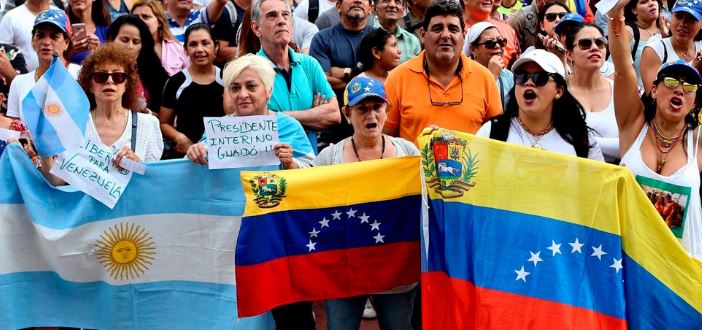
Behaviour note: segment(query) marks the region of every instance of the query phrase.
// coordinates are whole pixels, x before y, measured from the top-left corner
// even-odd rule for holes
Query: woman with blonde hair
[[[190,62],[182,46],[177,41],[170,31],[163,7],[160,2],[153,0],[135,1],[132,9],[132,13],[143,21],[147,26],[155,42],[154,49],[167,73],[171,76],[188,67]]]

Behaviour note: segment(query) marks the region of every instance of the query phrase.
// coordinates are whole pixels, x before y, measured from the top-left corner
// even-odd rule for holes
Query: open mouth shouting
[[[535,91],[531,89],[526,89],[523,94],[524,102],[528,105],[530,105],[534,103],[537,97],[537,95]]]

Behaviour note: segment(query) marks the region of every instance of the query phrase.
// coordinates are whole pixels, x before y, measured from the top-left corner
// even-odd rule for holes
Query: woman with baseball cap
[[[702,259],[702,206],[700,202],[700,170],[702,162],[698,122],[695,110],[697,106],[696,97],[702,78],[697,70],[683,59],[661,66],[656,73],[650,88],[650,94],[640,99],[628,41],[617,29],[622,27],[619,19],[623,14],[623,9],[629,0],[621,0],[608,14],[614,19],[609,26],[609,42],[612,58],[618,69],[614,79],[614,98],[616,119],[620,134],[619,147],[622,157],[621,164],[630,169],[645,190],[660,195],[670,194],[676,205],[681,220],[669,223],[670,228],[682,244],[693,257]],[[619,26],[613,26],[612,22],[619,22]]]
[[[541,49],[536,49],[523,54],[512,66],[515,79],[515,86],[510,93],[510,100],[505,108],[505,112],[483,125],[476,135],[540,149],[596,160],[603,160],[602,152],[585,121],[584,107],[568,91],[563,64],[556,55]]]

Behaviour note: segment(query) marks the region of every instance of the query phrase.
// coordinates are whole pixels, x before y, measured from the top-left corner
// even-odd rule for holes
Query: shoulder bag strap
[[[131,150],[135,152],[136,143],[137,129],[138,120],[138,116],[136,111],[133,111],[129,110],[131,111],[132,121],[131,142]]]

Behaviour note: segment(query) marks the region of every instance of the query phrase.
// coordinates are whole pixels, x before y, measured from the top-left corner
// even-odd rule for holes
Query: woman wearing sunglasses
[[[483,125],[476,135],[540,149],[596,160],[603,160],[601,150],[586,124],[583,107],[568,91],[563,64],[556,55],[541,49],[536,49],[523,54],[514,64],[512,68],[515,79],[515,86],[510,93],[510,99],[504,113]]]
[[[113,162],[118,165],[123,158],[127,158],[137,162],[159,161],[163,150],[163,143],[158,121],[154,116],[132,110],[137,105],[138,95],[137,88],[138,80],[137,67],[135,59],[131,52],[123,47],[114,43],[108,43],[94,50],[84,61],[78,81],[88,97],[91,106],[90,115],[85,134],[85,139],[97,144],[102,144],[111,149],[114,155]],[[52,184],[57,185],[66,184],[62,180],[48,172],[55,161],[53,157],[44,157],[42,161],[42,172]]]
[[[588,24],[574,26],[567,31],[565,39],[568,60],[574,73],[568,77],[568,89],[584,108],[586,115],[586,122],[593,132],[607,162],[618,163],[620,157],[619,152],[618,131],[615,119],[613,97],[613,82],[600,74],[600,70],[605,62],[607,41],[599,27]]]
[[[681,220],[668,223],[673,232],[690,254],[698,259],[702,258],[702,207],[700,203],[700,168],[702,168],[702,157],[700,151],[698,122],[694,113],[696,96],[702,78],[697,70],[682,60],[663,65],[658,71],[652,83],[650,97],[639,97],[635,73],[632,64],[628,40],[622,35],[617,35],[616,31],[618,26],[609,25],[610,50],[614,63],[618,68],[614,81],[614,98],[616,119],[620,134],[620,150],[623,156],[621,164],[629,168],[645,191],[660,197],[670,195],[677,204],[676,210]],[[616,18],[623,16],[623,9],[628,1],[624,0],[619,2],[609,13],[610,17]]]
[[[480,22],[473,25],[468,31],[466,35],[466,45],[469,46],[465,52],[471,58],[488,69],[494,76],[496,80],[502,102],[503,109],[509,99],[509,92],[514,85],[514,80],[512,72],[506,68],[502,59],[506,41],[496,26],[489,22]]]
[[[670,34],[668,38],[660,39],[647,43],[642,53],[640,65],[642,82],[645,93],[650,94],[655,79],[656,81],[658,68],[663,64],[674,62],[678,60],[682,60],[698,68],[702,62],[700,61],[702,48],[702,41],[695,41],[694,39],[702,27],[702,2],[689,0],[679,0],[671,11],[672,15]],[[621,20],[623,20],[623,16],[620,16],[615,19],[620,20],[616,23],[615,36],[622,33]],[[630,1],[622,0],[618,3],[624,5]]]
[[[569,13],[570,11],[565,4],[558,2],[549,2],[544,8],[541,12],[537,13],[537,16],[539,24],[539,34],[545,35],[552,38],[559,38],[555,32],[555,28],[565,15]]]

